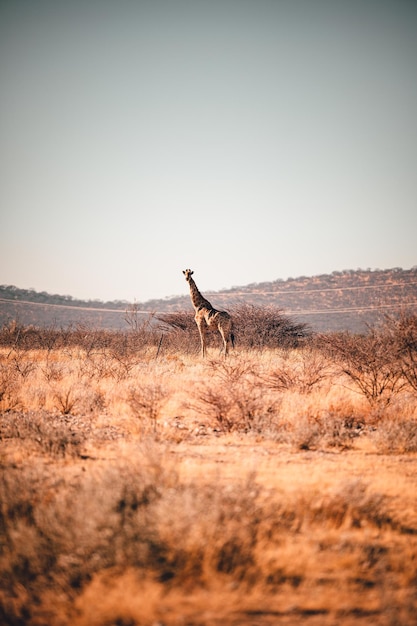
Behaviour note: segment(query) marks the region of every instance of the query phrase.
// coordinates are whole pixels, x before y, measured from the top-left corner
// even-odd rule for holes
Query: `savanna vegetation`
[[[417,608],[417,316],[408,313],[388,318],[361,336],[348,333],[314,334],[276,309],[244,305],[234,309],[236,347],[227,359],[219,356],[219,336],[212,336],[208,359],[200,359],[198,334],[191,313],[166,314],[143,321],[134,308],[126,313],[127,331],[111,332],[84,326],[38,328],[9,323],[0,330],[0,622],[11,625],[98,626],[267,625],[278,624],[395,626],[416,624]]]
[[[279,306],[294,315],[301,321],[308,323],[318,332],[349,330],[355,333],[364,333],[368,325],[374,325],[383,313],[394,312],[404,306],[415,307],[417,303],[417,265],[409,269],[395,268],[383,270],[346,270],[311,277],[303,276],[270,282],[254,283],[221,291],[202,294],[215,302],[217,308],[228,310],[243,304],[266,308]],[[124,320],[126,308],[139,312],[142,320],[152,311],[168,313],[190,308],[188,289],[186,294],[154,300],[135,302],[134,306],[123,300],[106,301],[92,300],[77,300],[70,296],[38,292],[33,289],[23,289],[10,285],[0,285],[0,327],[11,319],[19,319],[24,325],[49,326],[54,324],[67,327],[81,322],[85,325],[113,330],[121,330],[125,328]],[[184,280],[178,283],[184,290]]]

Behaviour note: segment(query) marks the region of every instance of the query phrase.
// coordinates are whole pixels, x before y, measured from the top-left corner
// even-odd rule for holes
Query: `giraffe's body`
[[[216,310],[207,299],[205,299],[199,291],[192,276],[193,272],[189,269],[183,271],[190,288],[190,293],[191,301],[195,311],[195,319],[200,335],[202,356],[204,357],[206,353],[206,330],[211,329],[218,330],[222,338],[224,347],[224,356],[228,354],[229,341],[234,345],[233,325],[231,317],[228,312]]]

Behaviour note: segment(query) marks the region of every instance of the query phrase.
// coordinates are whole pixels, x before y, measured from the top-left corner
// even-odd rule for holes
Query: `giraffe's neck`
[[[213,308],[209,301],[205,299],[199,291],[193,279],[191,277],[189,281],[190,291],[190,295],[193,306],[197,312],[198,309],[205,308],[211,309]]]

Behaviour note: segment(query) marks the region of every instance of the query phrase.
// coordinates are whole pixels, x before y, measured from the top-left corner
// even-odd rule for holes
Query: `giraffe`
[[[205,299],[199,291],[192,276],[193,270],[187,269],[182,271],[189,285],[191,301],[195,311],[195,320],[200,334],[201,344],[201,353],[203,358],[206,354],[206,331],[209,329],[217,329],[222,337],[223,343],[223,350],[225,358],[228,353],[229,340],[234,347],[234,342],[233,325],[231,317],[228,312],[216,310],[207,299]]]

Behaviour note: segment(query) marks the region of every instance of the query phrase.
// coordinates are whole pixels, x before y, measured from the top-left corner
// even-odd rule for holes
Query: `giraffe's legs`
[[[206,334],[205,330],[204,323],[197,323],[201,341],[201,353],[202,357],[205,357],[206,353]]]
[[[220,326],[219,327],[219,331],[223,341],[224,347],[224,351],[223,349],[224,356],[227,356],[228,352],[228,337],[225,333],[224,329]]]

